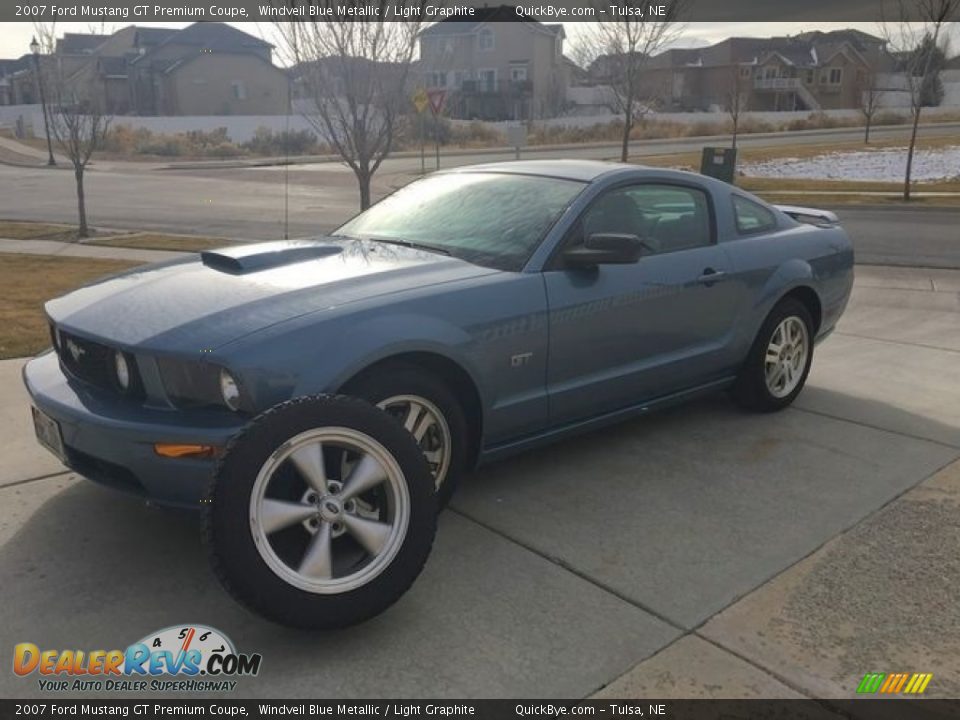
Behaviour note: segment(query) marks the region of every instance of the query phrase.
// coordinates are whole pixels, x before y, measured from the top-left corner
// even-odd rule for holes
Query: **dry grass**
[[[949,208],[960,207],[960,197],[928,197],[912,195],[910,202],[904,202],[901,195],[865,195],[856,193],[844,194],[819,193],[815,194],[792,194],[788,192],[779,193],[775,192],[756,192],[757,195],[774,204],[803,206],[807,207],[864,206],[885,206],[907,208]]]
[[[44,223],[0,220],[0,238],[23,240],[52,240],[69,242],[77,239],[77,231],[75,227],[68,225]]]
[[[33,355],[50,345],[49,331],[43,308],[44,301],[64,294],[98,277],[127,269],[138,264],[116,260],[39,256],[22,254],[4,254],[0,263],[0,285],[3,289],[4,302],[0,306],[0,359]]]
[[[88,244],[104,246],[142,249],[196,252],[220,248],[231,245],[232,241],[223,238],[152,233],[137,233],[126,235],[118,235],[90,241]]]

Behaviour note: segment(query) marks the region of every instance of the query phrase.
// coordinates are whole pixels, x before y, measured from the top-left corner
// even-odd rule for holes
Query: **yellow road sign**
[[[418,113],[422,113],[428,106],[429,102],[429,98],[426,92],[423,88],[419,88],[413,96],[412,101]]]

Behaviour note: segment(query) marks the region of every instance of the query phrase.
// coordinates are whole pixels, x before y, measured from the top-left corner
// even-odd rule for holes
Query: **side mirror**
[[[568,250],[564,253],[563,258],[566,264],[573,267],[592,267],[604,264],[632,264],[638,261],[645,246],[638,236],[632,234],[610,233],[596,233],[587,237],[583,245]]]

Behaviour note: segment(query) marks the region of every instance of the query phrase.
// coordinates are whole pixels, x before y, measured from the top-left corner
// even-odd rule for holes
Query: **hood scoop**
[[[314,242],[281,241],[232,247],[201,253],[201,261],[206,266],[225,273],[238,275],[265,270],[315,259],[320,259],[341,253],[343,248],[337,245],[325,245]]]

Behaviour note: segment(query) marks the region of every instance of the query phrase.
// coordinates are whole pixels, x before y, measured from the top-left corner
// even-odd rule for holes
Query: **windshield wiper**
[[[444,255],[451,256],[452,254],[448,249],[435,245],[425,243],[421,243],[403,239],[372,236],[364,236],[363,240],[396,245],[413,249],[419,249]]]

